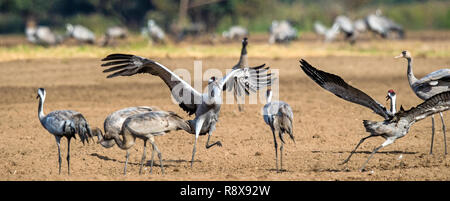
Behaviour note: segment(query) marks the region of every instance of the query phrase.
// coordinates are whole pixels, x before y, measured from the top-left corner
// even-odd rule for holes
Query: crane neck
[[[120,149],[126,150],[128,149],[135,144],[135,137],[127,130],[129,129],[124,128],[125,124],[122,128],[122,133],[121,131],[122,140],[119,135],[114,135],[112,136],[114,140]]]
[[[396,96],[392,96],[390,97],[391,101],[390,105],[391,107],[391,113],[394,115],[396,112]]]
[[[244,68],[248,66],[248,62],[247,49],[246,44],[243,44],[241,52],[240,58],[238,63],[239,67]]]
[[[408,81],[411,87],[418,79],[414,76],[414,75],[412,67],[412,58],[406,58],[408,63],[407,73]]]
[[[266,97],[266,103],[270,103],[272,100],[272,91],[268,92],[268,93]]]
[[[39,99],[38,110],[38,117],[41,122],[45,116],[44,112],[43,111],[43,107],[45,99],[45,96],[41,97],[40,95]]]

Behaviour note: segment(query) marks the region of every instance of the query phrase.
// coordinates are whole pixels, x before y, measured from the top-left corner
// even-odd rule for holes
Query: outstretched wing
[[[373,110],[377,114],[381,116],[386,119],[390,119],[392,116],[383,105],[374,100],[369,96],[365,93],[358,89],[353,87],[345,82],[342,78],[336,75],[325,72],[317,69],[312,66],[305,60],[301,59],[300,61],[301,65],[300,65],[304,72],[313,80],[323,88],[329,91],[339,97],[343,99],[369,108]]]
[[[234,87],[233,85],[237,85],[236,88],[238,88],[238,93],[242,93],[245,92],[248,96],[250,92],[255,92],[260,89],[264,87],[270,86],[271,84],[276,78],[272,78],[271,73],[267,73],[270,67],[265,67],[265,64],[256,67],[238,68],[234,69],[224,77],[222,79],[220,82],[220,88],[226,89],[225,85],[230,85]]]
[[[450,109],[450,91],[447,91],[433,96],[417,106],[418,107],[414,107],[409,110],[405,111],[401,109],[397,114],[396,114],[394,119],[398,119],[402,117],[406,117],[410,122],[414,122],[419,121],[431,115],[439,112],[443,112],[449,109]]]
[[[108,75],[107,78],[110,78],[118,76],[130,76],[141,73],[146,73],[158,76],[163,80],[170,89],[173,96],[178,103],[180,107],[190,115],[195,113],[197,106],[201,101],[202,95],[174,73],[164,66],[163,65],[149,59],[133,55],[125,54],[111,54],[106,57],[101,61],[109,61],[101,65],[102,67],[110,67],[102,72],[106,73],[109,72],[115,72]]]
[[[89,144],[89,138],[91,138],[93,137],[92,132],[89,125],[87,121],[81,113],[74,113],[70,119],[73,123],[74,128],[76,132],[79,136],[83,144],[84,144],[85,139]]]

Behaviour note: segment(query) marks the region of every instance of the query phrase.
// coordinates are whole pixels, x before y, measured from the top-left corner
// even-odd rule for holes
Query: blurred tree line
[[[239,24],[246,27],[252,32],[263,32],[268,30],[272,20],[288,19],[300,31],[312,30],[312,24],[318,20],[330,25],[336,15],[346,15],[353,19],[362,18],[380,8],[384,14],[403,25],[408,29],[450,29],[450,1],[446,0],[317,0],[0,0],[0,33],[23,33],[27,21],[34,21],[38,24],[47,25],[63,31],[65,23],[81,24],[99,33],[105,30],[107,26],[118,25],[126,26],[133,31],[139,31],[141,27],[145,26],[147,19],[153,19],[166,30],[170,30],[175,25],[184,26],[190,23],[203,23],[210,32],[220,32],[233,25]]]

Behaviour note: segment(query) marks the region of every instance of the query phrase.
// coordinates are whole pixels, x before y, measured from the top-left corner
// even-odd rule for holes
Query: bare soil
[[[122,175],[126,152],[116,147],[105,149],[95,142],[84,145],[78,139],[71,142],[71,174],[67,175],[67,163],[65,159],[67,147],[65,138],[61,141],[63,158],[62,173],[58,175],[57,149],[54,137],[41,126],[37,116],[38,101],[35,93],[40,86],[48,90],[44,110],[46,114],[54,110],[67,109],[79,111],[86,117],[91,127],[103,127],[103,120],[112,112],[125,107],[145,105],[173,111],[185,118],[191,118],[177,105],[172,103],[168,88],[157,76],[143,75],[106,79],[99,59],[21,60],[0,63],[0,133],[0,180],[450,180],[450,159],[444,155],[444,145],[440,119],[437,115],[434,154],[429,154],[431,134],[431,118],[415,123],[408,135],[377,153],[367,165],[367,172],[357,171],[373,149],[385,140],[381,138],[372,138],[366,141],[346,165],[340,165],[361,138],[367,135],[362,124],[362,119],[383,120],[369,109],[345,101],[322,89],[306,76],[299,67],[298,59],[280,59],[250,58],[250,65],[265,63],[279,70],[279,98],[291,105],[294,111],[294,132],[296,143],[288,140],[285,146],[283,168],[287,170],[279,174],[275,170],[275,162],[273,140],[270,128],[266,126],[260,113],[263,103],[245,105],[245,112],[239,112],[236,105],[223,104],[218,125],[211,140],[221,140],[223,147],[205,148],[206,136],[200,136],[194,167],[189,166],[195,136],[179,131],[155,138],[162,153],[166,175],[161,174],[158,159],[153,168],[153,174],[149,174],[151,155],[149,151],[144,175],[137,174],[144,143],[139,139],[131,150],[127,176]],[[406,60],[396,60],[391,57],[306,57],[310,63],[321,69],[341,76],[349,83],[364,91],[379,102],[384,103],[387,90],[394,89],[397,93],[398,105],[409,108],[422,102],[410,89],[406,76]],[[417,58],[414,62],[414,72],[418,78],[450,64],[450,58]],[[238,58],[203,58],[203,71],[210,68],[219,69],[223,72],[235,64]],[[153,58],[172,69],[183,68],[193,72],[194,59]],[[450,125],[448,116],[444,122]]]

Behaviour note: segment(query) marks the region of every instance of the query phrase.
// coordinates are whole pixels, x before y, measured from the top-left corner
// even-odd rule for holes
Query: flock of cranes
[[[392,20],[382,15],[381,10],[377,10],[374,14],[370,14],[363,19],[358,19],[353,22],[351,19],[346,16],[340,15],[336,17],[331,27],[329,28],[325,27],[322,23],[318,22],[314,22],[314,29],[317,34],[323,36],[325,42],[330,42],[336,39],[337,36],[342,32],[346,40],[347,40],[351,43],[355,42],[358,35],[367,31],[370,31],[382,37],[383,38],[394,37],[393,33],[397,33],[397,38],[404,38],[404,30],[401,25],[397,24]]]
[[[379,9],[373,14],[369,14],[364,18],[353,21],[346,16],[340,15],[336,17],[332,26],[328,28],[320,22],[315,22],[313,26],[315,32],[319,35],[323,37],[325,42],[330,42],[336,39],[340,33],[344,34],[346,40],[353,44],[362,32],[370,31],[384,38],[392,38],[393,33],[397,33],[398,38],[404,38],[404,31],[401,25],[382,15]],[[64,35],[55,33],[48,26],[37,26],[33,23],[28,23],[25,31],[28,41],[35,44],[46,46],[51,46],[63,43],[65,39],[72,38],[80,43],[95,44],[97,39],[94,33],[86,27],[79,25],[66,24],[66,32]],[[287,43],[298,38],[298,32],[288,20],[273,20],[270,27],[268,28],[269,34],[268,44],[281,43]],[[167,35],[164,30],[153,19],[149,19],[145,27],[141,27],[141,35],[148,38],[154,43],[166,43],[167,39]],[[129,34],[125,27],[117,26],[107,27],[107,29],[98,43],[103,46],[112,45],[114,40],[126,38]],[[243,26],[236,25],[231,27],[227,30],[222,32],[222,37],[227,40],[233,40],[243,38],[249,36],[249,31]],[[199,35],[205,32],[204,24],[196,23],[184,28],[176,37],[176,41],[179,42],[188,35]]]
[[[147,140],[152,144],[151,171],[153,166],[154,152],[157,151],[162,173],[164,174],[162,154],[155,141],[155,136],[162,136],[172,131],[182,130],[188,134],[194,135],[194,144],[190,164],[193,168],[199,135],[209,135],[205,145],[206,149],[216,146],[223,146],[219,140],[210,144],[210,139],[218,121],[223,101],[222,93],[226,90],[233,91],[236,100],[244,95],[248,95],[267,88],[266,103],[262,109],[262,117],[272,132],[274,141],[276,168],[277,172],[283,171],[283,149],[285,142],[284,134],[288,134],[295,144],[293,123],[294,113],[289,104],[280,100],[272,101],[271,85],[276,78],[270,72],[270,68],[264,64],[254,67],[249,67],[247,53],[248,39],[243,38],[241,54],[238,62],[227,75],[221,78],[213,76],[209,79],[206,92],[201,94],[167,67],[153,60],[131,54],[111,54],[102,59],[101,66],[107,68],[102,72],[109,73],[106,78],[112,78],[120,76],[133,76],[137,74],[147,74],[159,77],[166,85],[175,101],[189,116],[194,115],[193,119],[187,121],[172,111],[164,111],[155,106],[141,106],[125,108],[114,112],[107,116],[104,122],[103,131],[99,128],[91,129],[87,121],[81,113],[70,110],[58,110],[45,115],[43,109],[46,93],[45,89],[39,88],[37,93],[39,98],[38,117],[43,127],[55,137],[58,148],[59,164],[59,173],[61,173],[60,139],[65,136],[68,140],[67,162],[70,163],[70,141],[77,133],[83,143],[97,136],[97,143],[106,148],[111,148],[116,144],[121,149],[126,150],[126,158],[124,170],[125,175],[129,157],[129,150],[135,143],[137,137],[145,142],[140,166],[140,175],[146,158],[146,152]],[[412,72],[412,57],[408,51],[403,51],[401,55],[395,58],[404,58],[408,61],[407,76],[412,89],[424,102],[408,110],[402,108],[396,111],[396,94],[391,88],[386,96],[391,102],[389,110],[381,104],[362,91],[349,85],[339,76],[318,69],[303,59],[300,60],[300,67],[306,75],[324,89],[347,101],[367,107],[385,119],[381,121],[364,120],[363,125],[369,135],[361,139],[345,161],[341,164],[347,163],[358,148],[367,139],[378,136],[383,137],[386,141],[374,149],[360,170],[364,170],[366,165],[376,152],[382,148],[393,143],[399,138],[404,137],[414,123],[439,112],[444,124],[442,113],[450,108],[450,69],[444,69],[433,72],[421,79],[415,78]],[[433,125],[430,155],[432,152],[434,133],[434,118],[432,118]],[[243,105],[238,104],[239,110],[243,112]],[[445,141],[445,125],[443,124],[444,136]],[[446,143],[445,144],[445,154],[447,154]],[[70,165],[67,171],[70,175]]]

